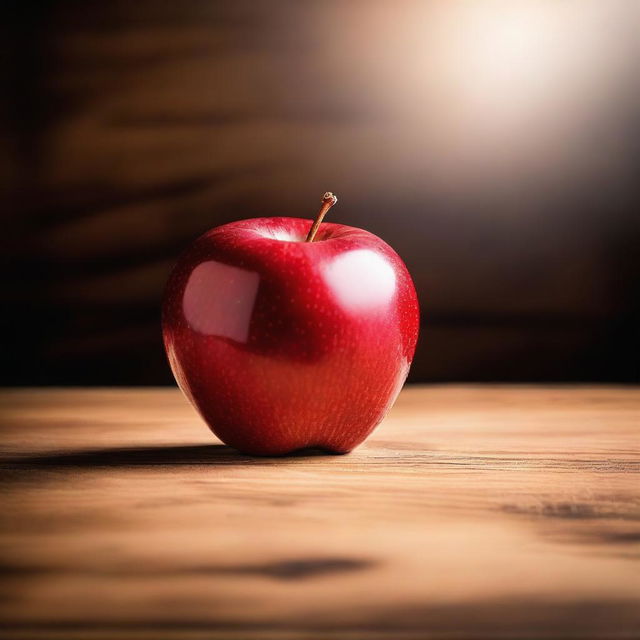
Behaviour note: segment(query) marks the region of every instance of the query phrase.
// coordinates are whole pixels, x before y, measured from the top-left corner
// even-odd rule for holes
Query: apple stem
[[[326,192],[322,199],[322,205],[310,230],[306,238],[305,242],[313,242],[317,232],[326,214],[331,207],[337,203],[337,197],[331,192]]]

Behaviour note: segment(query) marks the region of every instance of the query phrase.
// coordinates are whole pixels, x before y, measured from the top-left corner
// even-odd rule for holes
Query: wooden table
[[[347,638],[640,638],[640,391],[629,387],[464,387],[438,386],[406,389],[391,414],[365,445],[348,456],[305,455],[276,459],[245,458],[216,442],[177,390],[18,390],[2,392],[2,503],[0,615],[6,638],[195,638]]]

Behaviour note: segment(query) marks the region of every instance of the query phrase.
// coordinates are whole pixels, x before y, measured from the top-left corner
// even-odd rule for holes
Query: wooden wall
[[[419,289],[424,325],[412,380],[638,380],[638,138],[640,117],[628,17],[615,2],[619,15],[608,15],[609,39],[592,41],[586,25],[584,52],[601,61],[599,68],[583,69],[585,56],[570,58],[572,42],[556,51],[567,98],[552,105],[541,88],[530,111],[517,111],[516,95],[500,98],[494,118],[468,100],[477,71],[468,70],[468,80],[449,59],[470,46],[464,38],[451,44],[458,17],[446,2],[215,2],[208,0],[14,3],[4,28],[3,183],[3,332],[6,340],[4,384],[150,384],[171,382],[159,335],[159,299],[172,262],[187,243],[209,227],[235,219],[265,215],[312,216],[320,194],[330,188],[342,198],[331,219],[367,228],[385,238],[405,258]],[[578,11],[576,2],[568,2],[561,11]],[[553,15],[560,27],[572,16]]]

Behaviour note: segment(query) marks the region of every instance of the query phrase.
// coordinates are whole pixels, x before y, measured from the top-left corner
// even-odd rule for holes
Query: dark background
[[[423,329],[411,379],[415,381],[638,381],[640,140],[639,4],[633,0],[496,0],[420,2],[370,1],[275,2],[151,1],[75,1],[6,3],[3,23],[2,198],[3,384],[162,384],[172,382],[159,337],[159,304],[164,283],[177,253],[207,228],[236,219],[270,215],[313,216],[323,191],[334,190],[341,198],[330,219],[366,228],[383,237],[402,255],[415,279],[421,301]]]

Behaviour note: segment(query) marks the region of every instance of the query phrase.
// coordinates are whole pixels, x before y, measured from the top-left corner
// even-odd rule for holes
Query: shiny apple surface
[[[233,222],[205,233],[181,256],[168,281],[163,304],[163,335],[169,361],[177,382],[215,434],[225,443],[248,454],[277,455],[312,446],[336,453],[346,453],[361,443],[386,414],[404,384],[414,352],[420,320],[415,289],[403,261],[384,241],[367,231],[339,224],[323,223],[314,242],[303,242],[312,221],[289,218],[264,218]]]

